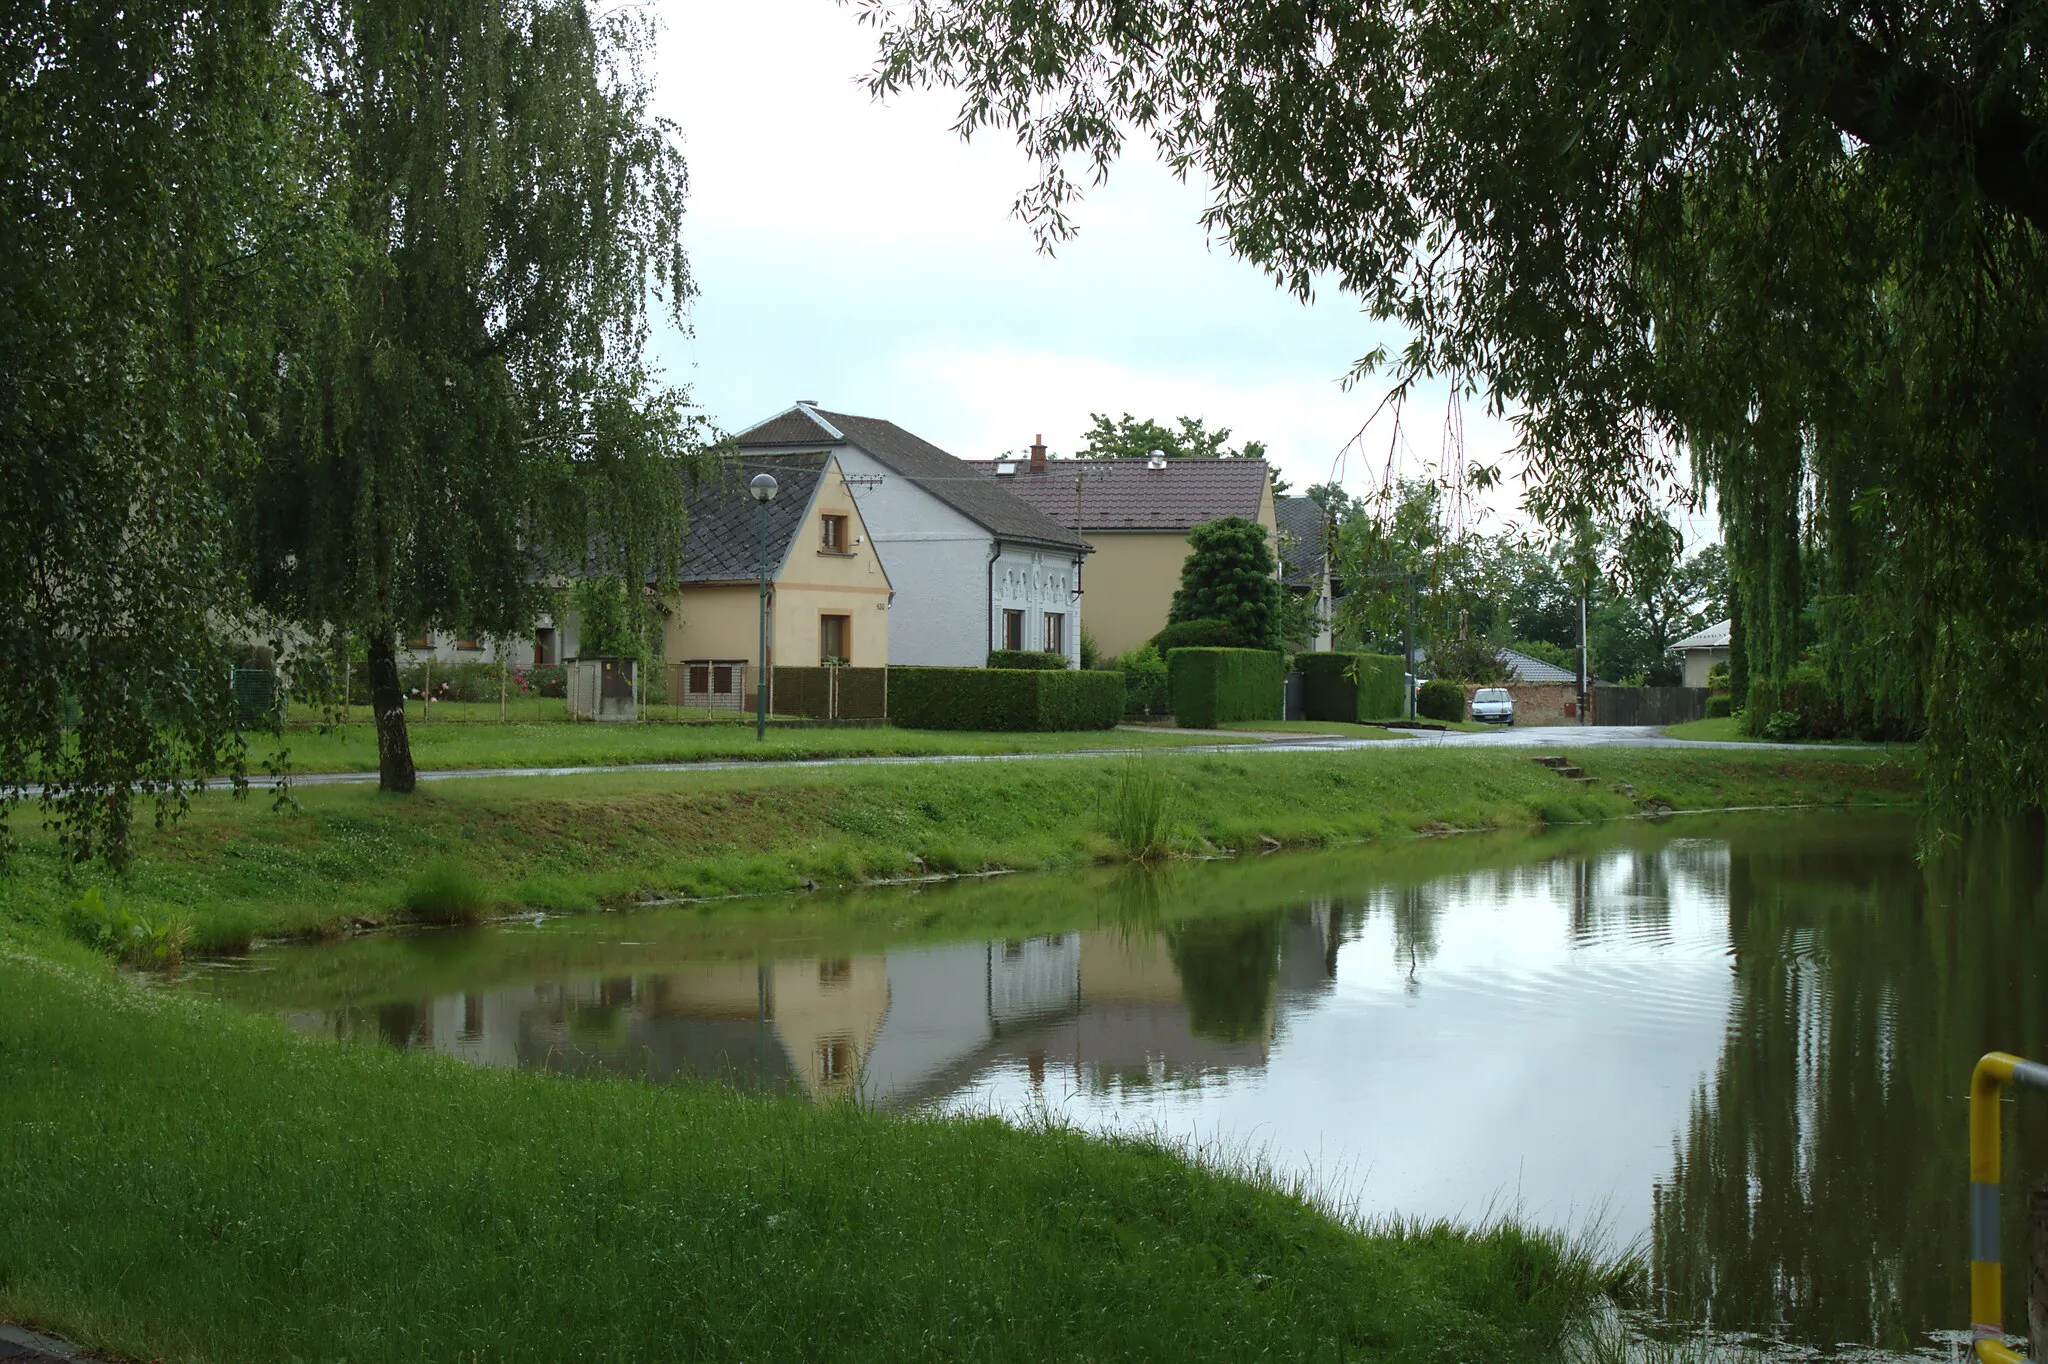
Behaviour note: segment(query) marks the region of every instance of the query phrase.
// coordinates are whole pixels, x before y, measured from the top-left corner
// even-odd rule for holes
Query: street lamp
[[[759,648],[759,675],[757,681],[757,741],[765,739],[768,687],[768,609],[769,587],[768,544],[768,506],[778,493],[777,480],[766,472],[753,476],[749,484],[749,493],[761,507],[760,525]]]

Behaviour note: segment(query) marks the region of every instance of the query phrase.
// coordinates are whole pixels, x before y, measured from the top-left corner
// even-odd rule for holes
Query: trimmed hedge
[[[1170,698],[1177,725],[1184,728],[1210,729],[1235,720],[1280,720],[1284,717],[1285,657],[1277,651],[1251,649],[1192,647],[1175,649],[1166,655]]]
[[[1163,656],[1175,649],[1189,647],[1211,647],[1234,648],[1246,647],[1248,642],[1235,625],[1221,619],[1202,618],[1170,623],[1154,636],[1150,643]]]
[[[991,669],[1064,670],[1069,666],[1066,656],[1061,653],[1046,651],[997,649],[989,653],[986,666]]]
[[[907,667],[890,669],[889,711],[892,723],[907,728],[1000,732],[1111,729],[1123,718],[1124,686],[1122,675],[1114,672],[1023,669]]]
[[[1399,656],[1345,652],[1322,652],[1297,654],[1294,665],[1305,675],[1305,717],[1310,720],[1353,722],[1402,717],[1406,714],[1403,698],[1403,669]]]
[[[1418,694],[1416,709],[1420,717],[1449,722],[1460,722],[1466,719],[1465,689],[1457,683],[1442,679],[1435,679],[1424,683]]]
[[[1704,719],[1725,718],[1732,716],[1732,697],[1728,695],[1711,695],[1705,701]]]

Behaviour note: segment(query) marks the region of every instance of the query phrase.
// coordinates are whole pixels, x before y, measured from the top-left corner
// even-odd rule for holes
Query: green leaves
[[[1278,648],[1282,590],[1275,576],[1275,562],[1264,526],[1234,515],[1193,528],[1187,537],[1192,550],[1183,562],[1181,584],[1170,605],[1169,622],[1218,619],[1233,627],[1247,646],[1262,649]]]

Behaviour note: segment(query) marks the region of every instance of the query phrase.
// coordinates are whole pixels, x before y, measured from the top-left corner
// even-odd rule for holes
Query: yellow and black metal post
[[[2001,1146],[2001,1099],[2007,1084],[2048,1092],[2048,1065],[2027,1061],[2002,1052],[1992,1052],[1980,1059],[1972,1076],[1970,1116],[1971,1236],[1971,1315],[1975,1357],[1983,1364],[2024,1364],[2025,1358],[2006,1345],[2003,1321],[2000,1216]],[[2034,1342],[2034,1352],[2038,1357],[2048,1342]]]

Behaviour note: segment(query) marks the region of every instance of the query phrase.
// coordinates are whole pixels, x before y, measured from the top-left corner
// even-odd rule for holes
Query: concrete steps
[[[1568,758],[1557,755],[1539,755],[1531,759],[1534,763],[1548,768],[1567,780],[1583,784],[1592,784],[1596,779],[1588,775],[1580,768],[1572,764]]]

